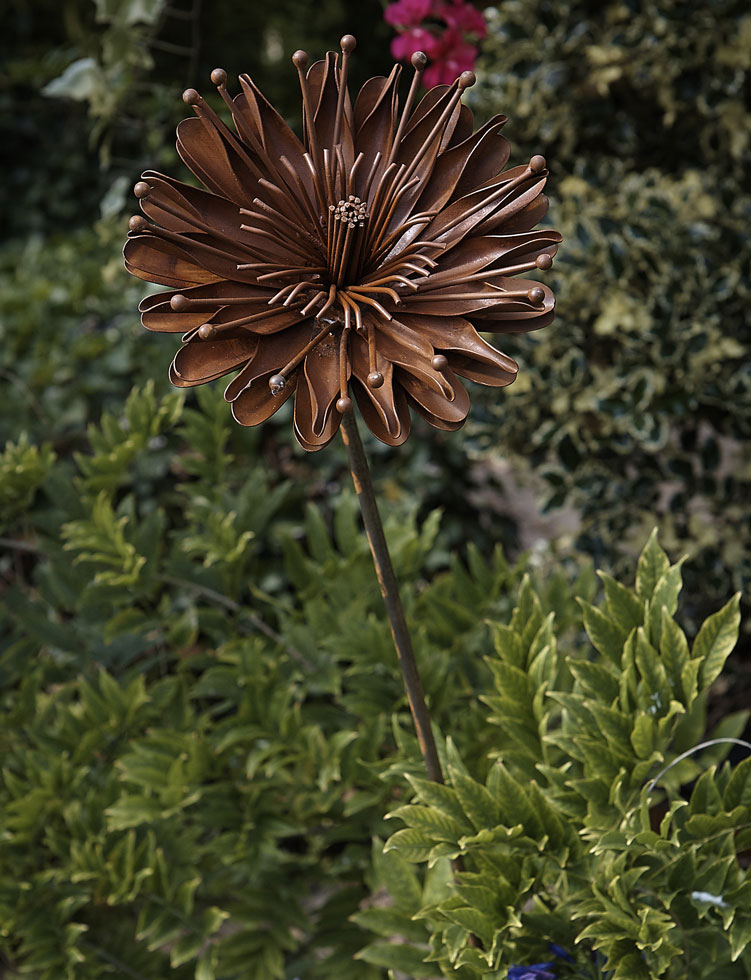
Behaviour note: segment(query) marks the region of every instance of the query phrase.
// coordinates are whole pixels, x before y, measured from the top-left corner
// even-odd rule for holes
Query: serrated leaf
[[[396,970],[407,975],[418,979],[435,977],[438,971],[434,965],[424,962],[428,951],[410,945],[380,942],[373,942],[355,954],[355,958],[371,964],[391,970]]]
[[[603,583],[605,592],[607,609],[610,616],[626,633],[642,624],[644,620],[644,603],[629,589],[610,576],[602,572],[597,572]]]
[[[406,805],[386,815],[390,818],[399,818],[410,827],[419,829],[435,841],[447,841],[454,844],[465,831],[464,827],[441,811],[423,806]]]
[[[522,670],[526,667],[525,654],[520,634],[510,626],[499,624],[493,624],[492,630],[495,650],[501,661]]]
[[[462,808],[454,789],[435,782],[407,774],[406,776],[419,800],[430,807],[445,814],[463,828],[465,832],[473,829]]]
[[[650,640],[656,648],[659,644],[661,634],[663,607],[667,610],[669,616],[672,617],[676,610],[678,597],[682,587],[681,567],[686,558],[682,558],[674,565],[669,567],[660,577],[655,586],[648,604],[648,620]]]
[[[398,831],[389,838],[384,847],[384,853],[396,851],[407,861],[414,863],[426,861],[430,854],[433,844],[433,840],[419,829],[413,827],[409,827]]]
[[[464,812],[474,827],[478,830],[495,826],[499,819],[499,810],[496,802],[486,788],[470,777],[450,767],[449,774],[453,787]]]
[[[577,680],[585,694],[598,697],[602,702],[609,704],[618,698],[619,690],[618,676],[608,664],[608,662],[600,663],[570,658],[567,658],[566,662],[571,672]]]
[[[612,663],[620,664],[624,641],[627,635],[619,625],[598,608],[582,600],[577,600],[582,610],[584,625],[590,640],[599,653]]]
[[[638,597],[644,600],[650,600],[659,579],[669,569],[669,559],[658,543],[656,527],[651,533],[647,543],[638,561],[636,577],[636,590]]]
[[[699,675],[699,685],[702,690],[710,685],[720,673],[728,656],[737,642],[740,619],[739,605],[740,593],[736,593],[721,610],[711,616],[702,624],[693,646],[692,657],[702,660]]]

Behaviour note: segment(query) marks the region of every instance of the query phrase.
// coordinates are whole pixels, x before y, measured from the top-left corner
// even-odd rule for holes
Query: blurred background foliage
[[[214,932],[226,938],[222,977],[246,948],[261,976],[377,977],[382,972],[350,956],[365,940],[348,918],[368,892],[371,835],[387,836],[382,817],[398,788],[390,753],[413,753],[375,583],[355,522],[344,456],[337,442],[316,456],[298,450],[285,408],[259,432],[233,426],[219,389],[177,396],[167,384],[170,341],[142,331],[135,308],[148,287],[125,274],[120,254],[135,180],[148,167],[186,177],[174,151],[174,126],[186,113],[179,93],[191,84],[213,99],[208,74],[213,67],[250,72],[292,124],[300,113],[297,82],[288,57],[301,46],[317,57],[350,30],[359,37],[352,82],[390,70],[388,29],[379,0],[362,0],[354,17],[346,0],[278,0],[272,5],[214,0],[5,0],[0,48],[0,202],[4,232],[0,253],[0,438],[2,758],[12,758],[3,787],[13,803],[0,899],[10,964],[27,961],[33,977],[164,976],[213,976],[193,961]],[[470,761],[487,755],[489,734],[468,709],[485,681],[486,617],[505,619],[522,573],[495,552],[499,544],[512,559],[528,548],[563,628],[579,629],[572,595],[592,596],[589,560],[618,575],[632,566],[653,524],[672,557],[688,552],[680,614],[688,633],[739,588],[748,625],[751,568],[750,198],[744,183],[751,157],[751,16],[742,0],[630,2],[508,0],[487,9],[489,28],[471,98],[478,119],[504,111],[514,164],[542,151],[551,165],[549,222],[566,237],[552,274],[560,316],[542,332],[503,340],[522,368],[516,384],[501,393],[471,385],[472,413],[462,433],[441,433],[417,420],[412,438],[396,452],[368,442],[401,573],[415,594],[411,610],[437,716]],[[216,779],[236,787],[238,756],[283,730],[286,738],[248,765],[265,773],[265,798],[246,803],[251,815],[214,843],[199,828],[225,818],[219,796],[194,824],[179,817],[197,783],[210,778],[190,735],[197,727],[222,763]],[[748,632],[710,699],[710,719],[748,704],[751,684]],[[128,755],[130,742],[182,758],[173,791],[148,785],[148,763]],[[250,880],[261,895],[282,874],[288,883],[276,926],[246,899]],[[177,837],[200,849],[185,881],[178,863],[154,873]],[[190,875],[203,876],[200,928],[175,952],[194,901]],[[313,931],[320,946],[343,923],[348,931],[335,964],[306,946]],[[229,867],[257,831],[259,875]],[[235,952],[212,904],[227,895],[238,930]],[[162,817],[151,837],[138,823],[156,792]],[[221,723],[234,716],[246,726],[235,752]],[[264,705],[267,696],[296,673],[290,701]],[[36,931],[55,937],[30,952],[17,938]],[[144,742],[157,720],[170,734],[162,744]],[[149,894],[148,920],[138,923],[136,894]],[[260,692],[252,704],[227,685]],[[108,954],[95,937],[116,936]],[[322,868],[329,884],[313,899]],[[46,902],[29,902],[25,882]],[[273,816],[295,805],[288,823]]]

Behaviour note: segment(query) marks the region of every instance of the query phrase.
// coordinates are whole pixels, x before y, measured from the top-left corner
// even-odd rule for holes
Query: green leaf
[[[386,852],[381,841],[374,839],[372,850],[372,859],[375,872],[379,884],[386,888],[394,901],[397,908],[413,913],[421,907],[422,901],[422,891],[417,875],[409,863],[395,851]]]
[[[410,916],[400,912],[396,908],[378,907],[370,907],[350,915],[350,920],[363,928],[390,939],[397,935],[416,942],[427,942],[428,935],[425,925],[420,921],[416,921]]]
[[[407,773],[406,777],[411,785],[418,799],[428,806],[445,814],[466,832],[473,830],[472,824],[468,821],[455,790],[447,786],[422,778]]]
[[[667,610],[668,614],[672,617],[676,610],[678,597],[682,587],[681,567],[686,558],[682,558],[679,562],[667,569],[660,577],[654,588],[652,596],[648,604],[648,619],[650,639],[654,646],[658,646],[661,635],[663,608]]]
[[[476,830],[493,827],[498,823],[499,815],[498,805],[486,788],[470,777],[450,767],[449,774],[453,787],[464,812]]]
[[[384,852],[396,851],[406,860],[412,863],[425,862],[429,856],[434,842],[426,834],[414,827],[410,827],[398,831],[391,836],[385,845]]]
[[[461,825],[441,811],[424,806],[406,805],[388,814],[386,818],[398,818],[405,822],[408,826],[419,829],[428,835],[435,841],[445,841],[456,843],[465,831],[465,826]]]
[[[597,572],[604,585],[608,615],[627,633],[644,623],[644,603],[629,589],[618,582],[610,576],[602,572]]]
[[[751,916],[736,914],[733,922],[730,928],[730,935],[731,961],[736,961],[751,941]]]
[[[579,604],[582,610],[584,625],[590,640],[600,654],[615,665],[620,663],[624,640],[627,635],[621,627],[608,616],[596,607],[580,599]]]
[[[663,606],[661,610],[662,620],[659,644],[660,653],[674,696],[680,698],[686,707],[690,707],[691,701],[687,696],[691,694],[690,686],[688,692],[684,690],[683,682],[684,672],[689,662],[689,649],[685,635],[678,625],[672,618],[667,608]]]
[[[526,665],[525,654],[520,634],[510,626],[494,623],[492,627],[494,642],[494,647],[501,661],[524,671]]]
[[[658,543],[656,527],[651,533],[647,543],[638,561],[636,579],[636,590],[638,597],[644,600],[650,600],[660,577],[669,569],[669,559]]]
[[[654,718],[650,715],[640,712],[635,716],[633,727],[630,738],[631,743],[637,756],[642,759],[648,759],[654,751],[657,732]]]
[[[751,758],[746,757],[733,770],[723,796],[724,808],[729,811],[740,805],[751,807]]]
[[[374,942],[364,948],[354,955],[356,959],[390,970],[396,970],[402,973],[415,978],[430,978],[435,977],[437,972],[435,966],[424,961],[428,951],[405,944]]]
[[[702,624],[693,646],[692,657],[701,659],[699,678],[700,690],[708,687],[721,671],[727,658],[737,641],[740,619],[739,605],[740,593],[736,593],[721,610],[711,616]]]

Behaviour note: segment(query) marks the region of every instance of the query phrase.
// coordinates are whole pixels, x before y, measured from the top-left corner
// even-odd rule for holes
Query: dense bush
[[[580,514],[578,545],[607,565],[619,567],[656,518],[669,545],[694,554],[686,595],[693,618],[719,602],[726,581],[747,587],[751,541],[746,502],[751,494],[751,472],[745,447],[751,434],[750,290],[749,197],[740,189],[751,158],[750,130],[741,122],[751,94],[750,19],[745,3],[726,0],[701,8],[676,0],[644,4],[511,0],[490,11],[490,32],[474,104],[483,112],[504,111],[511,117],[506,130],[518,152],[544,152],[551,163],[551,223],[565,235],[555,278],[559,315],[554,326],[513,345],[524,369],[503,402],[484,400],[488,419],[472,433],[485,435],[491,454],[501,448],[527,458],[546,479],[549,505],[572,504]]]
[[[641,838],[643,783],[705,731],[705,689],[718,673],[737,633],[737,600],[704,627],[690,653],[674,621],[680,575],[652,540],[639,566],[636,597],[607,578],[605,610],[590,606],[595,582],[586,569],[572,588],[561,573],[536,573],[537,584],[497,552],[489,562],[471,549],[468,564],[425,575],[439,515],[417,528],[409,514],[393,512],[388,529],[435,724],[452,739],[445,752],[457,807],[469,806],[477,836],[452,838],[454,824],[439,815],[421,819],[405,776],[430,804],[376,581],[351,492],[338,495],[330,528],[315,506],[299,528],[300,490],[264,467],[259,448],[229,421],[220,393],[202,389],[199,410],[185,407],[180,393],[158,401],[149,386],[132,394],[120,418],[106,413],[73,464],[27,442],[8,445],[0,461],[5,497],[0,717],[0,927],[8,972],[44,980],[105,977],[182,978],[379,977],[387,966],[430,977],[461,957],[467,979],[535,955],[549,937],[574,949],[571,910],[584,909],[582,956],[601,945],[612,918],[605,893],[596,907],[579,890],[560,897],[560,916],[519,915],[567,847],[603,886],[621,864],[629,924],[638,920],[639,874],[656,838]],[[748,846],[748,763],[701,778],[684,825],[676,800],[660,832],[668,865],[678,844],[696,854],[695,873],[688,870],[673,912],[702,940],[702,915],[717,934],[718,957],[745,944],[742,909],[733,918],[687,894],[706,890],[733,908],[747,900],[734,852]],[[439,834],[438,856],[462,850],[468,861],[454,889],[444,859],[424,884],[374,841],[388,836],[384,815],[392,808],[410,824]],[[487,795],[476,778],[501,795],[532,775],[541,760],[534,807],[559,830],[548,841],[510,828],[528,813],[521,804],[509,828],[476,822]],[[525,871],[487,911],[487,874],[496,840],[511,839]],[[661,778],[655,801],[701,771],[688,760]],[[422,860],[435,842],[401,830],[391,844]],[[577,597],[598,655],[583,649]],[[369,939],[370,930],[412,940],[406,948]],[[716,734],[736,735],[744,717],[730,717]],[[423,962],[431,935],[440,968]],[[668,929],[664,912],[649,899],[658,927]],[[404,917],[428,902],[425,922]],[[621,854],[633,826],[640,845]],[[561,828],[579,820],[591,837]],[[672,931],[661,957],[676,958]],[[487,965],[467,938],[479,936]],[[484,659],[495,639],[500,657]],[[476,699],[488,696],[490,719]]]

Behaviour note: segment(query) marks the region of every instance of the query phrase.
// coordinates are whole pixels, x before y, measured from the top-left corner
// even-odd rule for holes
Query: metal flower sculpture
[[[547,211],[545,158],[535,155],[528,164],[504,171],[510,150],[500,131],[507,119],[498,115],[474,132],[472,112],[460,102],[463,91],[475,82],[471,72],[416,99],[427,58],[419,52],[411,58],[415,72],[403,110],[399,113],[399,67],[364,84],[352,105],[347,89],[348,63],[356,42],[349,34],[341,40],[341,57],[332,52],[307,70],[308,56],[300,50],[293,57],[302,90],[304,139],[300,141],[247,75],[240,76],[241,94],[231,98],[223,69],[210,76],[233,116],[234,132],[192,88],[182,98],[197,114],[177,126],[177,152],[206,190],[148,170],[134,188],[144,215],[133,216],[124,255],[130,273],[170,288],[141,302],[142,323],[150,330],[185,334],[169,374],[174,385],[192,387],[238,371],[224,393],[239,424],[255,425],[269,418],[294,392],[294,432],[305,450],[318,450],[333,438],[354,398],[369,429],[383,442],[396,447],[409,436],[411,408],[440,429],[458,429],[466,419],[470,402],[459,376],[487,385],[503,386],[513,382],[518,365],[483,339],[477,331],[514,332],[540,328],[552,320],[554,299],[549,288],[516,275],[549,268],[561,237],[552,230],[532,230]]]

